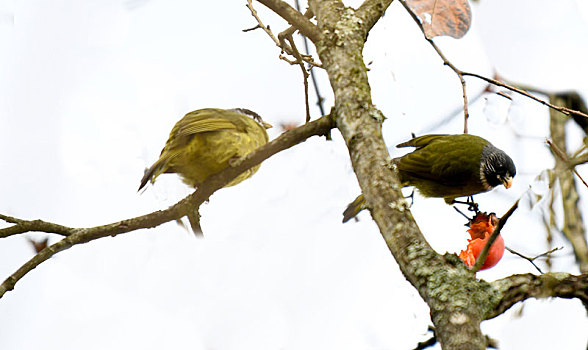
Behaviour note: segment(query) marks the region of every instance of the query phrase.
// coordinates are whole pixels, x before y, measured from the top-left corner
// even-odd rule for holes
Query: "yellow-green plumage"
[[[269,141],[266,129],[272,126],[263,121],[257,114],[245,109],[231,109],[231,110],[208,108],[194,111],[187,114],[175,124],[159,158],[150,168],[146,170],[139,189],[145,186],[150,180],[152,184],[161,173],[178,173],[185,183],[193,187],[197,187],[210,176],[228,167],[232,162],[237,160]],[[259,169],[259,164],[238,176],[225,186],[232,186],[239,183],[252,175]]]

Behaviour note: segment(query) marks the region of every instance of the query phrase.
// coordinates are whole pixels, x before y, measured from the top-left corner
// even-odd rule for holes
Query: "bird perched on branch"
[[[272,126],[264,121],[259,115],[249,110],[240,108],[227,110],[223,109],[206,108],[194,111],[187,114],[175,124],[163,149],[158,160],[144,173],[139,189],[143,188],[150,180],[152,184],[161,173],[178,173],[186,184],[192,187],[197,187],[210,176],[226,168],[232,163],[269,141],[266,129]],[[233,186],[250,177],[257,171],[260,164],[241,174],[225,186]]]
[[[196,188],[210,176],[228,167],[252,151],[268,142],[268,135],[265,129],[273,127],[264,121],[258,114],[247,109],[240,108],[232,109],[223,109],[207,108],[194,111],[187,114],[175,124],[163,149],[158,160],[151,167],[146,169],[139,187],[139,191],[149,182],[154,183],[157,177],[163,173],[176,173],[180,175],[185,184]],[[242,173],[226,185],[226,187],[235,185],[250,177],[260,168],[259,164]],[[195,235],[201,235],[198,212],[187,215]]]
[[[454,203],[456,197],[470,196],[487,191],[501,184],[507,189],[511,186],[513,178],[516,174],[516,168],[511,158],[505,153],[483,138],[467,134],[456,135],[426,135],[414,138],[396,147],[416,147],[414,151],[403,156],[392,159],[392,165],[397,168],[402,186],[415,186],[424,197],[441,197],[449,204]],[[347,207],[343,214],[343,223],[356,216],[361,210],[365,209],[365,201],[362,194]]]

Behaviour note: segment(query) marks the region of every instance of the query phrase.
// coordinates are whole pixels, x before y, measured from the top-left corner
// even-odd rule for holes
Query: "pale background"
[[[0,300],[0,349],[352,349],[411,349],[427,337],[428,309],[402,275],[367,212],[359,215],[360,222],[340,223],[342,209],[360,192],[340,135],[334,130],[332,143],[315,137],[266,161],[255,176],[235,187],[218,191],[201,210],[205,240],[198,240],[174,223],[93,242],[62,252],[31,272]],[[32,0],[0,2],[0,212],[24,219],[42,219],[70,226],[95,226],[165,208],[191,192],[173,175],[163,176],[142,195],[135,192],[144,169],[155,161],[172,125],[188,111],[205,107],[247,107],[260,113],[269,123],[302,122],[305,115],[301,71],[278,59],[279,51],[262,31],[240,32],[256,25],[243,1]],[[495,69],[506,78],[548,90],[575,89],[587,97],[588,0],[493,0],[474,6],[472,30],[462,39],[440,38],[436,40],[452,62],[462,69],[492,76]],[[457,77],[443,65],[399,2],[395,2],[371,33],[365,52],[375,102],[388,118],[383,130],[393,157],[403,153],[392,146],[409,138],[411,132],[462,132],[461,116],[431,131],[430,126],[460,110],[461,91]],[[470,132],[483,136],[510,154],[519,168],[514,187],[478,196],[482,209],[503,214],[543,170],[554,165],[543,139],[549,134],[547,109],[516,95],[512,103],[497,95],[488,95],[471,105]],[[483,325],[483,331],[500,341],[501,349],[586,349],[588,323],[585,310],[577,300],[528,300],[519,319],[520,305]],[[466,246],[465,221],[441,200],[417,197],[412,211],[425,235],[437,252],[458,252]],[[530,256],[547,250],[539,206],[519,209],[502,232],[507,245]],[[13,237],[0,241],[0,279],[4,279],[34,254],[25,237]],[[536,272],[530,264],[507,253],[497,267],[478,275],[491,281],[515,273]],[[566,246],[554,259],[554,270],[578,273],[568,244],[557,235],[555,245]],[[285,28],[283,21],[254,2],[263,19],[276,33]],[[328,109],[333,102],[324,72],[317,71]],[[485,86],[471,77],[467,83],[471,99]],[[577,147],[585,135],[570,125],[570,142]],[[272,139],[281,132],[276,127],[269,132]],[[533,187],[541,194],[545,187],[540,182]],[[580,187],[581,197],[588,195],[586,188]],[[588,217],[584,199],[581,211]]]

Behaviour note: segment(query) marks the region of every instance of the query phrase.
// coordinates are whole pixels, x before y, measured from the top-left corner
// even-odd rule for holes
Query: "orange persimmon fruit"
[[[498,222],[498,219],[494,213],[489,214],[480,212],[470,221],[468,232],[472,239],[468,239],[468,243],[466,250],[462,250],[459,255],[460,259],[470,268],[474,265],[490,236],[493,232]],[[487,269],[496,265],[502,257],[505,249],[505,244],[501,235],[498,236],[490,248],[488,256],[481,268],[481,270]]]

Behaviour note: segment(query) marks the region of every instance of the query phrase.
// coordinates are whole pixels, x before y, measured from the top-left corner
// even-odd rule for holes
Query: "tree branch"
[[[533,265],[540,274],[541,274],[545,273],[536,265],[534,261],[542,257],[546,257],[547,260],[553,252],[563,249],[563,247],[556,247],[549,250],[548,251],[533,257],[529,257],[522,254],[508,247],[505,247],[506,250],[515,255],[525,260],[526,260]]]
[[[474,276],[454,254],[441,256],[432,249],[421,233],[403,197],[396,169],[388,167],[390,157],[382,136],[381,126],[384,119],[382,114],[373,104],[365,65],[361,54],[366,36],[361,21],[355,16],[354,11],[336,0],[310,0],[310,6],[316,16],[318,25],[325,37],[317,46],[317,51],[329,77],[335,98],[333,113],[337,120],[337,125],[348,147],[353,168],[366,201],[367,206],[387,245],[404,275],[416,289],[431,309],[431,318],[438,332],[438,339],[444,349],[486,349],[486,342],[480,328],[481,316],[477,300],[483,300],[485,282],[476,280]]]
[[[326,135],[334,126],[334,122],[329,114],[316,120],[284,133],[277,138],[247,155],[238,163],[210,177],[193,193],[167,209],[105,225],[88,228],[67,228],[63,226],[37,220],[33,221],[28,221],[2,216],[12,222],[17,221],[16,227],[20,226],[27,228],[21,232],[38,231],[63,234],[64,228],[68,236],[42,250],[10,276],[0,285],[0,298],[8,291],[12,290],[17,282],[29,272],[58,252],[65,250],[75,245],[89,242],[96,239],[146,228],[152,228],[167,222],[179,219],[194,211],[217,190],[221,188],[244,171],[260,163],[274,154],[291,147],[314,135]]]
[[[68,227],[40,220],[23,220],[0,214],[0,219],[15,225],[6,228],[0,229],[0,238],[5,238],[14,235],[32,231],[53,233],[65,236],[71,235],[75,229]]]
[[[394,0],[365,0],[361,5],[356,11],[356,16],[361,19],[364,27],[365,32],[368,33],[371,29],[384,14],[387,9],[391,4]]]
[[[474,274],[475,273],[480,270],[480,269],[486,260],[491,246],[493,244],[500,233],[506,222],[514,212],[517,208],[519,203],[518,199],[513,205],[499,220],[494,231],[492,233],[490,237],[484,246],[474,265],[471,270]]]
[[[548,141],[554,155],[555,163],[555,173],[560,185],[564,218],[562,230],[564,236],[571,244],[581,272],[588,272],[588,243],[585,237],[585,228],[581,212],[579,209],[579,196],[574,179],[573,171],[579,176],[574,168],[570,172],[567,153],[565,123],[569,118],[563,114],[552,109],[550,112],[550,131],[553,141]],[[554,103],[565,103],[565,100],[550,94],[550,101]]]
[[[321,115],[325,115],[324,104],[324,99],[321,94],[316,77],[315,72],[310,65],[308,68],[310,75],[314,88],[317,100],[316,104],[318,107]],[[310,51],[309,47],[308,40],[304,35],[300,34],[301,38],[302,36],[305,51],[305,55],[310,55]],[[314,13],[308,7],[305,13],[304,12],[305,17],[310,18],[314,17]],[[295,5],[297,10],[300,11],[299,1],[295,0]],[[331,139],[328,135],[326,139]]]
[[[288,41],[293,50],[293,54],[297,61],[302,73],[303,77],[304,92],[305,98],[305,109],[306,115],[305,122],[307,123],[311,120],[310,113],[309,99],[308,86],[308,78],[310,74],[307,71],[304,65],[302,57],[295,44],[292,34],[290,34],[285,37]]]
[[[295,57],[295,60],[291,60],[281,54],[280,54],[279,58],[293,65],[296,64],[300,64],[303,60],[313,67],[320,67],[320,64],[315,62],[311,55],[300,55],[293,41],[290,43],[286,42],[285,37],[289,35],[290,36],[298,29],[292,26],[279,34],[277,38],[270,29],[270,28],[263,23],[257,12],[253,7],[252,2],[254,0],[248,0],[246,5],[249,9],[252,15],[259,24],[255,27],[243,30],[244,32],[248,32],[260,28],[270,37],[276,46],[280,48],[282,52]],[[311,11],[307,11],[304,16],[309,19],[313,16]]]
[[[495,79],[489,78],[475,73],[465,72],[461,71],[462,75],[467,76],[472,76],[478,78],[494,85],[500,86],[517,93],[525,96],[550,108],[558,111],[566,115],[575,115],[583,117],[588,119],[588,114],[575,110],[565,107],[558,106],[548,102],[536,97],[524,90],[515,87]]]
[[[569,161],[569,165],[570,169],[582,164],[584,164],[588,162],[588,153],[583,153],[585,154],[582,154],[570,159]]]
[[[315,43],[321,40],[321,33],[314,24],[301,13],[282,0],[256,0],[269,8],[284,19],[291,25],[297,28],[305,36]]]
[[[566,273],[548,273],[540,275],[529,274],[523,274],[513,275],[490,283],[497,293],[494,299],[494,303],[489,311],[485,316],[485,319],[491,319],[501,314],[518,302],[530,298],[538,298],[557,297],[569,299],[574,298],[578,298],[588,307],[588,273],[584,273],[580,275],[573,275]]]
[[[563,171],[568,170],[572,171],[572,173],[576,175],[584,185],[584,186],[588,188],[588,184],[577,171],[575,168],[578,164],[573,165],[574,163],[570,161],[568,155],[563,151],[551,140],[547,139],[546,141],[549,146],[556,157],[559,158],[560,162],[564,162],[559,166]]]

